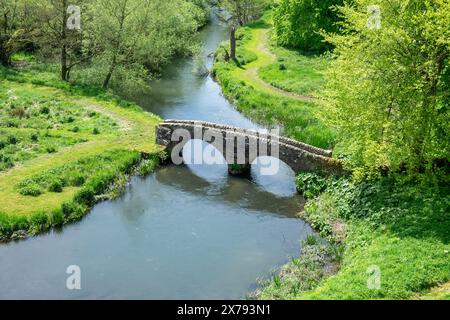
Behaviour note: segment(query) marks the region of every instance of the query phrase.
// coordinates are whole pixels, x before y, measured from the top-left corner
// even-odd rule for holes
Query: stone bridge
[[[171,160],[177,165],[183,162],[173,160],[176,158],[181,160],[183,147],[192,139],[201,140],[214,146],[225,158],[229,166],[230,175],[243,175],[248,173],[254,160],[262,156],[269,156],[277,158],[291,167],[294,172],[321,172],[334,175],[342,175],[344,171],[341,162],[332,158],[332,151],[320,149],[294,140],[283,137],[248,129],[239,128],[200,121],[166,120],[156,128],[156,140],[157,144],[165,146]]]

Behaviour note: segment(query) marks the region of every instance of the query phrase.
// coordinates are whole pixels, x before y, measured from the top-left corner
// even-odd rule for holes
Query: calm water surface
[[[313,232],[309,226],[295,217],[304,200],[295,194],[294,173],[282,163],[280,171],[276,176],[268,177],[259,175],[258,166],[254,166],[251,180],[228,177],[226,166],[171,166],[163,168],[145,178],[133,178],[123,197],[97,205],[87,217],[80,222],[29,240],[0,245],[0,298],[55,298],[60,299],[79,298],[117,299],[122,298],[147,299],[240,299],[256,288],[258,278],[267,277],[278,267],[300,253],[300,241]],[[136,99],[144,108],[165,118],[204,120],[250,128],[260,128],[256,124],[239,114],[223,97],[219,86],[209,77],[200,80],[192,74],[193,63],[188,59],[181,59],[168,68],[162,80],[152,83],[152,93]],[[202,33],[206,65],[210,67],[213,61],[207,57],[227,36],[225,28],[214,21]],[[82,289],[78,291],[66,290],[66,268],[75,264],[81,268]],[[185,154],[189,156],[189,148]]]

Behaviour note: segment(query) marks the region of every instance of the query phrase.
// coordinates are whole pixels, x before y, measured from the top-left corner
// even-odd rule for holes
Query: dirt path
[[[314,100],[312,96],[301,95],[283,90],[274,86],[260,78],[258,74],[259,69],[268,65],[275,63],[277,59],[276,55],[271,51],[268,44],[269,38],[269,29],[255,29],[253,32],[253,38],[248,48],[254,52],[258,57],[257,60],[245,66],[242,75],[245,78],[256,87],[264,91],[277,95],[297,100],[310,102]]]

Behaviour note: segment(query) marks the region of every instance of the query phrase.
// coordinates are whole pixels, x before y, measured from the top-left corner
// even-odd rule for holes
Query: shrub
[[[57,227],[64,225],[65,219],[62,210],[57,210],[53,211],[50,218],[51,218],[51,222],[52,226]]]
[[[20,194],[26,196],[31,196],[36,197],[40,196],[44,192],[42,188],[37,183],[31,182],[30,183],[20,188],[19,191]]]
[[[7,137],[7,141],[9,145],[10,144],[14,145],[18,143],[19,141],[19,140],[16,136],[12,135],[10,135]]]
[[[44,106],[40,109],[40,113],[43,114],[49,115],[48,114],[50,113],[50,109],[46,106]]]
[[[50,218],[47,214],[43,213],[37,213],[32,216],[30,220],[32,226],[40,231],[48,229],[50,226]]]
[[[297,190],[307,198],[309,199],[317,197],[321,193],[326,190],[328,181],[327,179],[315,173],[302,173],[297,176],[296,181],[297,186]]]
[[[312,51],[319,52],[327,50],[332,47],[325,42],[323,37],[320,32],[323,30],[327,32],[337,32],[339,29],[336,24],[339,20],[338,15],[331,7],[335,5],[343,4],[343,0],[324,0],[320,1],[300,0],[283,0],[275,11],[274,18],[274,23],[276,38],[278,43],[283,46],[297,48],[306,51]]]
[[[92,189],[88,188],[84,188],[78,192],[75,197],[75,201],[79,203],[84,204],[90,206],[94,204],[95,202],[95,193]]]
[[[26,116],[26,110],[22,107],[18,107],[20,108],[15,108],[10,111],[10,115],[13,117],[22,118]]]
[[[61,193],[63,190],[64,185],[63,181],[59,179],[54,179],[56,180],[51,181],[48,188],[48,191],[57,193]]]
[[[30,137],[31,141],[36,142],[39,140],[39,135],[36,133],[32,133]]]
[[[94,128],[93,130],[93,134],[96,135],[100,134],[100,130],[98,128]]]
[[[55,147],[51,146],[50,146],[46,148],[46,152],[52,154],[50,153],[55,153],[56,151]]]
[[[69,180],[68,184],[72,186],[79,187],[83,185],[84,184],[86,180],[85,176],[80,173],[76,172],[78,173],[74,173],[70,178],[69,176]]]

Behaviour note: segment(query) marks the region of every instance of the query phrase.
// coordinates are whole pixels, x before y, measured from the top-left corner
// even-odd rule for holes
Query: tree
[[[31,32],[35,26],[33,19],[32,20],[33,5],[26,1],[20,0],[2,0],[0,3],[0,64],[7,66],[11,64],[11,55],[15,52],[25,48],[29,42]]]
[[[60,76],[63,81],[69,81],[71,70],[76,66],[90,60],[96,51],[94,48],[95,44],[92,40],[91,36],[92,32],[88,27],[87,21],[92,18],[90,14],[88,0],[77,1],[77,6],[80,10],[80,28],[69,28],[71,20],[70,4],[69,0],[37,0],[39,13],[37,14],[42,26],[40,32],[37,36],[37,40],[44,56],[51,58],[55,55],[59,57],[60,65]]]
[[[102,85],[105,89],[109,88],[111,80],[116,70],[121,67],[131,66],[138,63],[136,53],[138,50],[137,45],[146,35],[146,27],[150,20],[150,0],[97,0],[93,5],[93,11],[96,13],[95,18],[92,22],[95,41],[102,48],[101,63],[105,65],[106,71]]]
[[[345,33],[341,35],[330,34],[325,38],[336,47],[335,52],[336,58],[328,71],[326,88],[324,92],[325,105],[324,116],[327,122],[337,130],[340,139],[339,150],[348,155],[351,165],[364,170],[386,166],[393,170],[403,170],[420,171],[427,169],[431,170],[438,159],[448,161],[450,156],[450,116],[449,112],[450,94],[450,2],[446,0],[379,0],[377,6],[373,6],[373,0],[356,0],[352,6],[344,5],[339,10],[345,18],[344,27]]]
[[[236,32],[237,28],[243,26],[256,19],[260,16],[265,5],[265,0],[220,0],[219,5],[225,9],[228,15],[226,19],[230,28],[230,58],[234,60],[236,59]]]
[[[320,52],[330,49],[330,45],[325,42],[321,32],[324,31],[329,33],[338,31],[337,21],[339,21],[338,16],[334,9],[334,6],[343,4],[343,0],[282,0],[280,4],[275,11],[274,18],[274,25],[277,41],[279,45],[300,49],[306,51]]]

